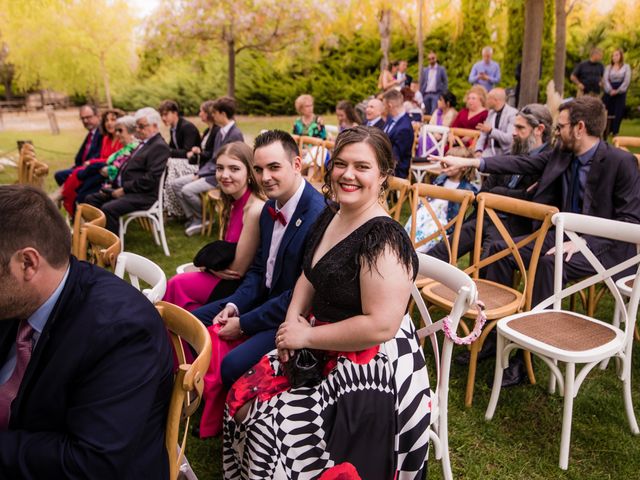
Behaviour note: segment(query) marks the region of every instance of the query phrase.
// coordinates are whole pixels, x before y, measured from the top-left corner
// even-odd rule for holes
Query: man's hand
[[[227,305],[219,312],[213,320],[213,324],[219,323],[225,325],[230,317],[237,315],[235,309],[231,305]]]
[[[113,198],[120,198],[124,196],[125,194],[124,190],[123,188],[119,188],[115,190],[113,190],[112,194],[111,194]]]
[[[242,330],[241,330],[239,317],[228,317],[223,327],[219,330],[218,335],[222,340],[229,341],[239,339],[243,334]]]
[[[482,132],[487,134],[491,132],[492,129],[493,128],[485,123],[480,123],[476,125],[476,129]]]
[[[483,80],[487,80],[489,79],[488,75],[484,72],[480,72],[482,73],[479,73],[478,77]]]
[[[563,253],[567,253],[566,254],[565,262],[569,262],[572,257],[574,253],[578,252],[578,248],[573,241],[568,241],[563,243]],[[556,250],[555,246],[546,252],[546,255],[554,255]]]
[[[477,158],[481,158],[482,156],[482,151],[480,150],[478,150],[474,152],[474,157]]]
[[[224,269],[226,270],[218,271],[212,271],[213,274],[222,279],[227,280],[238,280],[243,277],[237,272],[233,270],[229,269]]]
[[[440,162],[443,168],[442,172],[448,176],[454,175],[462,169],[472,167],[478,168],[480,164],[480,159],[476,158],[471,159],[467,158],[452,156],[443,156],[429,155],[428,160],[435,162]]]

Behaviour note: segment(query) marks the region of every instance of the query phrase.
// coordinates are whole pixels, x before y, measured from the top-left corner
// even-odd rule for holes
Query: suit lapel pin
[[[298,218],[295,224],[296,227],[299,227],[301,225],[302,221],[300,218]]]

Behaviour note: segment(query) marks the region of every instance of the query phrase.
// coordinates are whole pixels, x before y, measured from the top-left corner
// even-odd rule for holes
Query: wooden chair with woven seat
[[[196,411],[202,399],[204,384],[203,379],[210,364],[212,347],[209,333],[202,323],[189,312],[177,306],[160,300],[156,305],[168,331],[178,360],[178,368],[176,372],[167,419],[165,437],[165,443],[169,458],[170,480],[177,480],[181,465],[185,456],[186,444],[189,433],[189,419]],[[183,341],[190,345],[195,351],[197,355],[192,364],[187,364],[184,348]],[[181,425],[183,429],[182,439],[179,439]]]
[[[399,222],[404,204],[410,200],[410,193],[411,185],[409,180],[391,176],[388,179],[388,187],[385,193],[383,203],[389,214],[395,220]]]
[[[72,234],[72,249],[71,253],[78,258],[80,254],[79,246],[80,244],[80,231],[82,226],[86,224],[92,224],[104,228],[106,225],[106,216],[100,209],[91,205],[85,203],[81,203],[77,205],[73,223]]]
[[[472,405],[478,354],[482,347],[490,331],[494,328],[497,321],[505,316],[529,310],[531,306],[531,301],[537,265],[545,237],[551,226],[552,216],[559,211],[554,207],[484,192],[477,196],[477,217],[473,256],[471,263],[465,272],[472,276],[477,285],[479,298],[485,305],[487,324],[480,337],[470,345],[470,357],[465,399],[465,406]],[[517,270],[524,284],[523,293],[512,287],[499,284],[479,277],[480,270],[493,263],[512,254],[517,264]],[[525,217],[541,223],[537,229],[517,242],[512,238],[501,220],[498,212]],[[421,293],[428,302],[446,310],[450,309],[455,299],[455,292],[436,282],[427,282]],[[496,227],[506,245],[503,249],[489,256],[482,257],[482,243],[485,215],[489,218],[490,222]],[[518,249],[533,243],[533,252],[527,268]],[[525,360],[530,381],[535,382],[530,356],[526,353]],[[475,318],[476,312],[471,310],[465,313],[464,318],[471,319]],[[469,330],[463,320],[461,327],[467,334]]]
[[[78,259],[90,262],[104,268],[110,267],[115,268],[116,261],[118,256],[121,252],[121,243],[119,237],[106,229],[98,226],[87,223],[80,228],[80,239],[79,244]]]
[[[582,236],[593,236],[620,242],[633,243],[640,247],[640,225],[570,213],[559,213],[552,218],[556,228],[554,286],[554,294],[536,306],[531,312],[512,315],[499,321],[497,328],[497,345],[495,374],[491,397],[485,416],[488,421],[493,417],[499,396],[503,369],[507,366],[509,353],[518,348],[527,349],[543,360],[550,369],[549,393],[553,393],[557,382],[564,401],[559,467],[566,470],[568,466],[573,406],[574,399],[589,372],[606,358],[619,358],[617,375],[622,381],[626,416],[633,434],[640,434],[632,403],[631,384],[633,329],[640,299],[640,275],[636,276],[627,306],[613,280],[614,276],[632,267],[638,272],[640,268],[640,253],[618,264],[606,269],[586,244]],[[620,312],[625,326],[623,330],[611,324],[589,316],[562,309],[562,300],[577,291],[604,280]],[[562,279],[564,265],[564,243],[567,237],[577,248],[577,253],[582,253],[596,273],[578,282],[563,288]],[[566,365],[564,376],[558,365],[559,361]],[[576,364],[583,366],[576,374]]]
[[[480,135],[480,131],[476,130],[460,128],[449,128],[448,140],[449,148],[460,147],[468,148],[473,151],[473,149]],[[471,140],[469,144],[465,144],[464,138],[470,138]]]

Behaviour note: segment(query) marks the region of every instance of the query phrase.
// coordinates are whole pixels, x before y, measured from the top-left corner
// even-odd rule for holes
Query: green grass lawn
[[[493,375],[493,361],[479,364],[473,408],[464,408],[464,391],[466,383],[466,367],[452,365],[449,408],[450,453],[454,477],[468,479],[607,479],[638,478],[640,469],[640,437],[631,436],[624,412],[621,384],[617,379],[611,364],[607,371],[593,370],[583,385],[574,404],[573,426],[569,470],[565,473],[558,468],[558,460],[563,402],[560,396],[546,394],[548,370],[540,361],[536,362],[537,385],[529,385],[503,390],[493,422],[486,422],[483,417],[491,393],[485,380]],[[166,227],[171,257],[165,257],[160,247],[155,245],[150,234],[133,223],[126,237],[126,250],[142,254],[160,265],[169,277],[173,275],[177,265],[191,261],[196,251],[211,239],[199,237],[185,238],[181,225],[170,221]],[[15,152],[16,139],[32,139],[39,157],[50,165],[52,171],[69,166],[85,133],[80,129],[53,136],[46,131],[25,132],[0,132],[0,156],[7,151]],[[221,439],[203,441],[190,437],[187,456],[200,480],[221,478]],[[240,117],[237,122],[249,139],[263,129],[276,127],[289,130],[293,117]],[[640,136],[640,121],[623,121],[621,135]],[[612,299],[605,297],[598,309],[599,318],[612,319]],[[441,478],[441,471],[431,448],[429,479]],[[0,184],[15,182],[15,169],[8,168],[0,174]],[[632,389],[636,410],[640,413],[640,392],[637,382]],[[639,353],[636,347],[632,376],[637,379],[639,372]],[[47,181],[48,192],[55,188],[51,174]]]

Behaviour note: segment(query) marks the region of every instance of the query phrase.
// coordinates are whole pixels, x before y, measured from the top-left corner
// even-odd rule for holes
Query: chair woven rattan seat
[[[587,320],[580,316],[569,312],[542,312],[532,313],[515,319],[508,322],[509,328],[554,347],[569,351],[586,351],[606,344],[615,338],[615,332],[606,326]]]
[[[631,278],[626,281],[625,284],[629,289],[631,289],[633,288],[633,284],[635,280],[635,276],[634,278]]]

